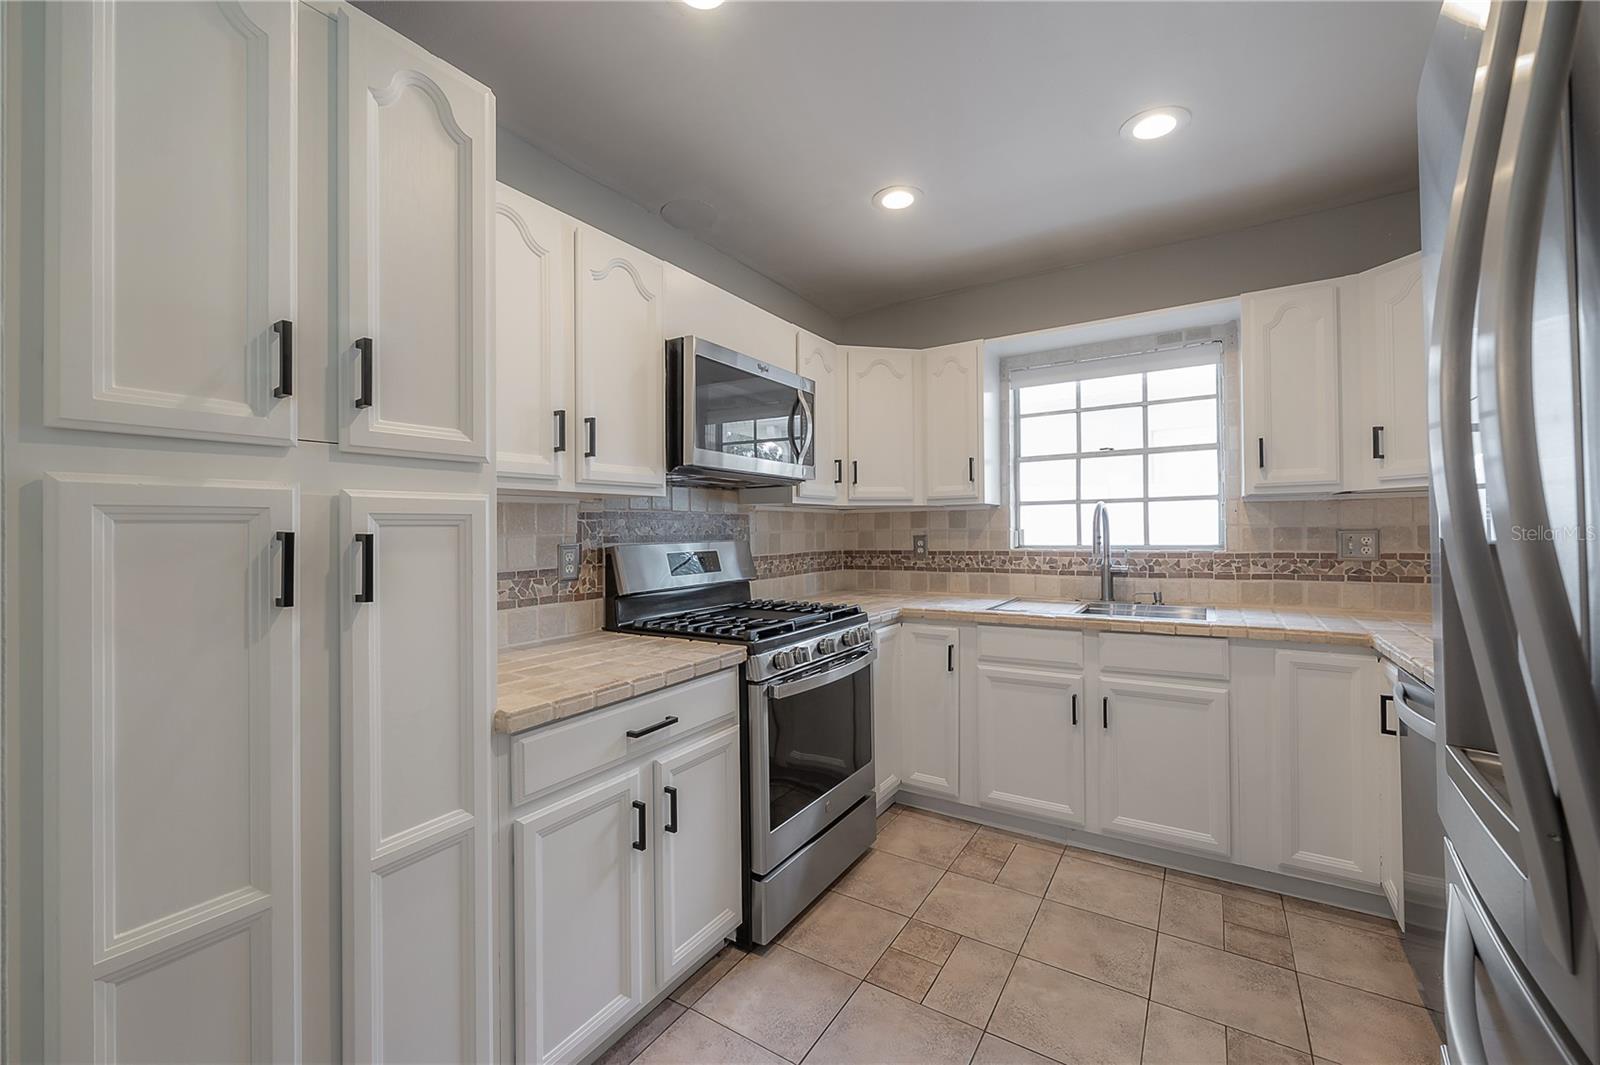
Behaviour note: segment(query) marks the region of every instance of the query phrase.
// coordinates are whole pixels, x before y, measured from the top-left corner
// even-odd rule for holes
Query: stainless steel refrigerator
[[[1443,897],[1441,1004],[1447,1060],[1458,1065],[1560,1062],[1600,1065],[1600,954],[1594,918],[1600,909],[1600,591],[1592,585],[1600,575],[1600,269],[1600,4],[1444,3],[1419,90],[1419,169],[1429,349],[1432,494],[1435,513],[1436,770]]]

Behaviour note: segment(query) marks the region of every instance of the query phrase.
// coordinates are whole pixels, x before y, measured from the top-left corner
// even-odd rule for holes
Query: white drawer
[[[542,728],[514,740],[511,749],[511,804],[520,804],[599,770],[639,757],[709,724],[737,717],[739,707],[738,670],[728,669]],[[673,716],[678,721],[633,739],[626,732],[645,730]]]
[[[1100,636],[1100,669],[1145,675],[1164,675],[1224,679],[1229,677],[1229,642],[1225,638],[1106,633]]]
[[[1083,632],[1070,630],[1035,629],[1009,626],[979,626],[978,631],[978,652],[980,659],[1022,662],[1039,665],[1081,667],[1083,663]]]

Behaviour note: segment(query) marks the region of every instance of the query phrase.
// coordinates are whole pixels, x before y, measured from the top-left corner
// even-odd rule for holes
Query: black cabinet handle
[[[664,827],[664,831],[674,834],[678,832],[678,793],[676,788],[672,786],[666,786],[662,789],[669,799],[669,822]]]
[[[373,342],[369,336],[357,340],[354,345],[360,364],[360,390],[353,403],[356,408],[368,408],[372,406],[373,381]]]
[[[279,344],[279,383],[274,389],[273,394],[276,399],[293,396],[293,322],[286,319],[275,322],[272,327],[273,331],[277,336]]]
[[[1399,736],[1398,729],[1391,729],[1389,725],[1388,712],[1389,705],[1393,700],[1392,694],[1381,694],[1380,699],[1380,732],[1384,735]]]
[[[1264,437],[1258,437],[1258,468],[1264,469],[1265,465]]]
[[[975,457],[969,457],[969,483],[975,483]]]
[[[669,715],[656,724],[640,729],[626,731],[625,736],[630,739],[640,738],[675,724],[679,721],[678,717]]]
[[[835,484],[839,484],[843,482],[842,459],[835,458],[836,469]]]
[[[1384,430],[1383,426],[1376,425],[1372,427],[1372,458],[1381,460],[1386,457],[1383,451],[1382,444],[1382,435]]]
[[[851,484],[854,485],[858,484],[858,461],[852,459],[852,471]]]
[[[1071,723],[1075,728],[1078,723],[1078,697],[1077,693],[1073,693],[1071,697]]]
[[[296,552],[295,553],[296,535],[293,531],[276,531],[275,538],[282,546],[282,558],[280,594],[275,600],[275,606],[282,608],[291,608],[295,606],[294,592],[295,586]]]
[[[640,851],[646,850],[645,838],[647,829],[646,822],[646,806],[642,801],[634,800],[632,805],[637,815],[637,835],[632,845],[633,849]]]
[[[583,457],[595,457],[597,453],[597,437],[596,418],[587,416],[584,420],[588,444]]]
[[[362,579],[360,589],[355,596],[355,601],[359,603],[374,603],[375,586],[374,560],[375,556],[375,538],[373,533],[357,533],[354,538],[362,553]]]
[[[947,645],[947,672],[954,672],[953,658],[954,645],[952,644]]]
[[[1102,702],[1102,725],[1103,729],[1108,729],[1109,697],[1103,697]]]
[[[552,450],[557,453],[564,452],[566,448],[566,409],[554,410],[556,440]]]

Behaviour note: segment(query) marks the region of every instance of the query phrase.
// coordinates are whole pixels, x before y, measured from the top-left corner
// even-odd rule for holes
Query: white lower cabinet
[[[1383,770],[1393,756],[1382,733],[1383,717],[1393,720],[1393,710],[1378,701],[1380,668],[1370,655],[1346,655],[1284,650],[1276,653],[1273,700],[1274,742],[1270,755],[1275,855],[1278,869],[1372,885],[1379,884],[1379,854],[1384,835]]]
[[[879,657],[872,671],[873,715],[873,756],[877,797],[880,808],[898,789],[901,783],[903,732],[900,687],[900,665],[901,625],[891,625],[876,630],[874,637]]]
[[[902,708],[902,783],[925,792],[959,798],[960,687],[957,670],[959,654],[960,630],[952,626],[904,624],[901,635],[899,689]]]
[[[979,661],[977,668],[978,718],[978,804],[1065,825],[1084,824],[1085,768],[1082,673],[1039,667]]]
[[[1224,857],[1231,853],[1231,802],[1232,786],[1228,690],[1219,686],[1100,675],[1097,686],[1098,704],[1091,707],[1090,728],[1098,730],[1098,830],[1112,835]]]
[[[736,929],[742,917],[741,867],[742,833],[739,727],[735,723],[703,739],[686,744],[658,758],[653,765],[654,800],[659,813],[655,821],[656,865],[656,976],[662,986],[687,973],[708,951]]]

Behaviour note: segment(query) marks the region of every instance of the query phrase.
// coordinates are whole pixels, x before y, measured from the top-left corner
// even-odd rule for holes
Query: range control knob
[[[794,648],[792,653],[793,659],[796,664],[803,664],[811,661],[811,651],[803,646]]]
[[[791,653],[787,651],[780,651],[774,653],[770,659],[770,663],[774,670],[780,671],[789,669],[794,663]]]
[[[815,648],[817,655],[822,656],[830,655],[836,652],[839,648],[838,642],[832,637],[824,637],[818,641]]]
[[[866,630],[859,628],[848,630],[842,635],[846,646],[856,646],[866,642],[867,636]]]

